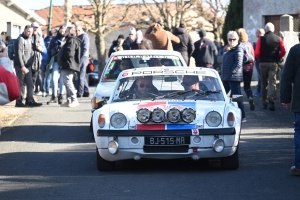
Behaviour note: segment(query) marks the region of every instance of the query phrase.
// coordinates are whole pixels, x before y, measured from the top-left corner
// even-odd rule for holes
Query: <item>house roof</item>
[[[7,7],[12,6],[16,7],[17,9],[26,14],[27,14],[27,15],[26,19],[29,20],[31,18],[35,20],[37,22],[42,25],[46,25],[46,20],[41,17],[33,11],[28,8],[27,7],[27,6],[20,1],[18,0],[5,0],[6,4]]]
[[[135,4],[131,7],[127,17],[123,21],[122,26],[130,25],[130,26],[139,24],[145,22],[147,23],[152,21],[151,17],[148,13],[147,8],[142,4]],[[122,16],[121,14],[125,11],[127,4],[110,4],[109,12],[107,14],[106,22],[110,22],[107,24],[115,24]],[[84,21],[86,21],[93,25],[94,25],[94,14],[92,10],[92,6],[89,5],[85,6],[72,6],[72,12],[79,15],[84,16]],[[58,28],[64,24],[64,6],[53,6],[52,11],[52,30]],[[37,15],[41,16],[43,19],[47,20],[49,16],[49,7],[43,9],[35,11]],[[153,13],[155,19],[159,18],[160,16],[159,10],[155,4],[146,4]],[[176,13],[176,5],[171,4],[170,8]],[[42,31],[46,34],[47,27],[42,27]],[[78,19],[72,18],[73,23],[79,20]],[[203,18],[201,20],[205,21]],[[47,24],[48,26],[48,21]]]

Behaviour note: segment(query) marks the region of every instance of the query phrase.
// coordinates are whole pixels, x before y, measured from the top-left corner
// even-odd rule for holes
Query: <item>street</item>
[[[39,101],[44,103],[42,107],[30,108],[24,115],[14,122],[13,126],[4,130],[0,139],[0,199],[123,199],[161,199],[165,200],[172,199],[247,199],[298,200],[300,196],[299,184],[299,177],[289,176],[289,170],[294,162],[293,114],[283,108],[280,104],[276,102],[276,111],[262,110],[260,106],[260,98],[255,97],[256,111],[249,111],[249,104],[245,100],[245,106],[247,122],[243,124],[239,151],[240,161],[240,168],[232,171],[222,170],[199,161],[187,160],[144,160],[138,161],[130,160],[117,162],[116,171],[106,172],[98,171],[96,165],[96,149],[93,137],[89,130],[89,124],[91,115],[90,108],[90,98],[79,98],[80,106],[75,108],[61,107],[57,105],[45,105],[49,98],[40,97]]]

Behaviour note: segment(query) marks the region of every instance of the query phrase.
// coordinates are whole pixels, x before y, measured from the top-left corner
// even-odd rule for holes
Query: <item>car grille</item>
[[[189,148],[189,145],[179,145],[177,146],[144,146],[143,149],[145,153],[187,153]]]

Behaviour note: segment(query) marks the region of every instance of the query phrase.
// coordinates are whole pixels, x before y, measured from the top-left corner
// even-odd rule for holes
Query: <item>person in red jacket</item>
[[[265,26],[265,30],[266,32],[264,36],[258,38],[255,51],[255,57],[260,60],[260,65],[259,63],[260,71],[262,100],[263,108],[266,109],[269,103],[269,111],[275,111],[276,89],[276,76],[278,68],[278,62],[283,59],[283,58],[286,53],[282,39],[278,36],[273,33],[275,29],[274,25],[269,22]]]

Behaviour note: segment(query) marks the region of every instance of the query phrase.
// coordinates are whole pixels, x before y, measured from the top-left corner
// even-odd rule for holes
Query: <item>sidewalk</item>
[[[18,117],[23,115],[29,108],[16,108],[15,105],[15,101],[12,102],[2,106],[0,106],[0,137],[1,135],[1,129],[2,127],[2,131],[5,127],[8,127],[12,125],[18,118]]]

